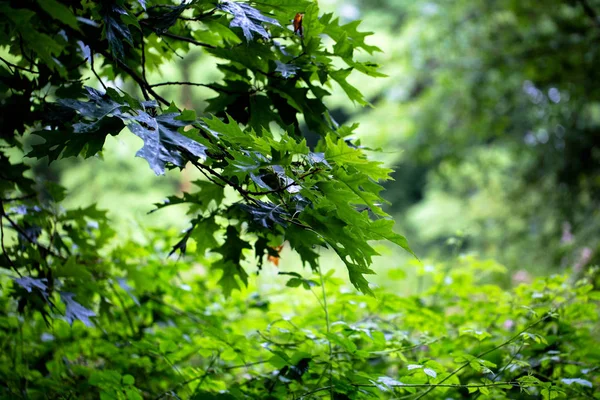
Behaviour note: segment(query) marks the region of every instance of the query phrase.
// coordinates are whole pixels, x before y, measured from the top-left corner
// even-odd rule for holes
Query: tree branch
[[[0,202],[5,203],[17,201],[20,201],[28,199],[35,197],[35,193],[32,193],[30,194],[18,197],[2,199],[0,199]]]
[[[5,58],[0,57],[0,60],[10,67],[28,72],[36,74],[39,74],[39,72],[28,68],[19,66],[15,64],[11,63],[4,59]]]
[[[159,36],[163,36],[193,44],[197,46],[214,49],[218,48],[217,47],[209,44],[200,42],[190,38],[178,35],[168,32],[161,32],[160,34],[154,30],[150,24],[146,21],[142,20],[139,24],[143,25],[151,30]]]
[[[103,82],[101,78],[97,73],[94,66],[94,54],[95,54],[92,50],[90,56],[90,61],[91,69],[93,73],[100,83],[106,93],[107,88]]]
[[[44,246],[35,240],[29,237],[27,233],[20,227],[5,213],[2,208],[0,216],[6,219],[12,227],[14,229],[23,236],[26,240],[32,244],[36,245],[48,254],[61,259],[66,259],[63,256],[55,252],[49,248]]]

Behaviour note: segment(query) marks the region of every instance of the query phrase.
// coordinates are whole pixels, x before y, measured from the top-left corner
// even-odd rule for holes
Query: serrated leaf
[[[44,278],[40,279],[23,276],[25,277],[15,278],[14,281],[22,287],[28,292],[31,293],[34,288],[39,290],[44,293],[47,291],[47,279]]]
[[[323,26],[323,32],[332,38],[334,41],[339,42],[346,39],[354,48],[361,48],[371,54],[374,52],[381,51],[377,46],[369,45],[365,42],[365,38],[373,34],[373,32],[359,32],[357,29],[361,21],[356,20],[344,25],[339,25],[339,18],[332,19],[334,15],[330,13],[322,16],[320,21]]]
[[[334,54],[344,59],[349,58],[347,59],[352,59],[354,49],[347,37],[347,33],[344,31],[333,46]]]
[[[203,201],[207,204],[211,201],[215,201],[216,205],[220,205],[224,198],[225,197],[224,188],[211,182],[202,180],[197,180],[192,182],[192,184],[200,189],[199,194]]]
[[[55,0],[38,0],[38,3],[42,9],[48,13],[51,17],[64,23],[74,29],[79,30],[76,18],[72,11],[68,7],[61,3]]]
[[[340,138],[336,138],[332,135],[328,135],[325,140],[325,157],[328,162],[340,165],[351,165],[358,171],[368,176],[376,182],[382,180],[389,180],[392,170],[381,166],[381,162],[368,160],[364,153],[359,149],[350,147],[347,142]]]
[[[285,228],[288,224],[286,220],[292,218],[282,206],[271,203],[260,201],[256,201],[256,204],[240,204],[240,208],[249,213],[252,219],[262,227],[268,229],[272,229],[275,225],[279,225]]]
[[[215,222],[214,217],[200,219],[194,223],[194,228],[190,236],[196,243],[196,251],[201,254],[203,254],[209,249],[213,249],[217,248],[219,244],[213,235],[222,228]]]
[[[292,64],[286,64],[279,61],[276,61],[276,72],[279,72],[283,78],[289,78],[295,75],[300,68]]]
[[[258,10],[247,4],[230,1],[224,1],[218,5],[220,9],[233,15],[234,17],[230,24],[231,27],[237,27],[241,28],[246,39],[249,43],[254,38],[253,33],[254,32],[266,39],[269,39],[269,35],[261,23],[266,22],[278,26],[280,26],[279,22],[272,18],[262,15]]]
[[[308,47],[312,49],[317,50],[320,45],[320,40],[319,36],[323,29],[323,27],[319,19],[319,9],[317,4],[314,2],[307,7],[304,12],[303,23],[304,37]]]
[[[188,161],[188,157],[193,156],[199,158],[206,158],[206,147],[190,138],[176,131],[189,123],[174,119],[179,115],[174,113],[170,114],[164,114],[154,117],[145,112],[140,112],[132,118],[137,123],[132,123],[127,126],[129,130],[144,141],[144,145],[135,155],[146,159],[156,175],[161,175],[165,173],[165,167],[167,163],[183,168]]]
[[[61,292],[60,295],[61,299],[66,307],[65,314],[65,318],[71,325],[77,320],[79,320],[89,327],[93,325],[89,318],[96,316],[96,313],[86,308],[79,303],[73,299],[75,294],[68,292]]]
[[[101,9],[101,15],[104,22],[103,27],[103,31],[109,45],[112,54],[118,58],[123,58],[125,55],[123,43],[127,43],[133,47],[133,41],[131,32],[128,26],[121,18],[123,16],[129,15],[126,9],[114,3],[113,4],[105,3]]]
[[[349,68],[335,71],[330,71],[329,74],[330,77],[337,82],[344,91],[350,100],[364,106],[372,104],[365,100],[362,94],[358,89],[347,82],[347,78],[350,74],[353,68]]]
[[[102,93],[92,88],[86,87],[88,102],[70,99],[59,99],[60,108],[53,111],[58,119],[64,119],[61,123],[63,126],[57,130],[45,130],[34,132],[35,135],[43,138],[46,142],[32,145],[32,149],[26,156],[31,157],[42,158],[47,155],[50,161],[62,158],[77,156],[85,150],[84,157],[90,157],[98,153],[103,147],[106,136],[118,134],[125,126],[122,120],[125,110],[130,108],[124,101],[120,103],[113,100],[111,96]],[[69,124],[71,117],[64,118],[65,110],[71,112],[75,111],[79,117],[79,122]]]
[[[221,260],[216,262],[213,266],[218,269],[222,270],[222,275],[218,282],[223,290],[223,294],[228,298],[233,290],[240,290],[241,288],[236,278],[239,278],[244,285],[247,285],[248,280],[248,276],[244,269],[239,265],[231,261]]]

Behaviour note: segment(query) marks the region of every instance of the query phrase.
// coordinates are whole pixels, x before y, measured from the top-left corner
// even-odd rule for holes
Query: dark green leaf
[[[248,42],[252,41],[254,32],[268,40],[270,36],[261,23],[266,22],[274,25],[279,26],[279,22],[272,18],[264,16],[257,10],[251,6],[245,3],[240,3],[232,1],[223,1],[218,7],[222,10],[233,15],[234,17],[230,24],[231,27],[237,27],[241,28],[245,37]]]
[[[178,132],[176,130],[189,124],[175,119],[178,114],[164,114],[154,117],[145,112],[141,112],[132,118],[137,123],[132,123],[128,125],[128,129],[144,141],[144,146],[137,152],[136,156],[146,159],[156,175],[161,175],[165,173],[165,167],[167,163],[183,168],[190,158],[206,158],[206,147],[198,142]]]

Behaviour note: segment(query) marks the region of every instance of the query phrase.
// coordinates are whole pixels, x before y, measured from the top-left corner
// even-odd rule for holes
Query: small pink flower
[[[586,247],[584,247],[581,252],[581,254],[579,260],[574,264],[573,269],[576,273],[580,271],[588,264],[592,257],[593,253],[593,252],[590,248]]]
[[[530,283],[532,280],[531,276],[527,271],[523,270],[517,270],[512,276],[512,280],[514,285],[517,285],[521,283]]]
[[[574,239],[574,237],[571,231],[571,227],[570,223],[566,222],[564,222],[562,227],[562,231],[561,244],[567,245],[572,243]]]
[[[509,319],[508,319],[504,322],[503,327],[503,328],[507,330],[511,330],[514,326],[515,324],[513,320]]]

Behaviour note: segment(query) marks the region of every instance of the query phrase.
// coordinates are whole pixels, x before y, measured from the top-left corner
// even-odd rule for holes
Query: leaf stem
[[[330,329],[330,321],[328,309],[327,299],[324,280],[322,272],[322,268],[319,264],[319,273],[321,285],[323,300],[323,307],[325,315],[326,325],[326,331],[328,335],[329,359],[329,378],[330,398],[333,400],[334,396],[333,375],[333,366],[332,362],[333,354],[333,350],[330,338],[329,339]]]

